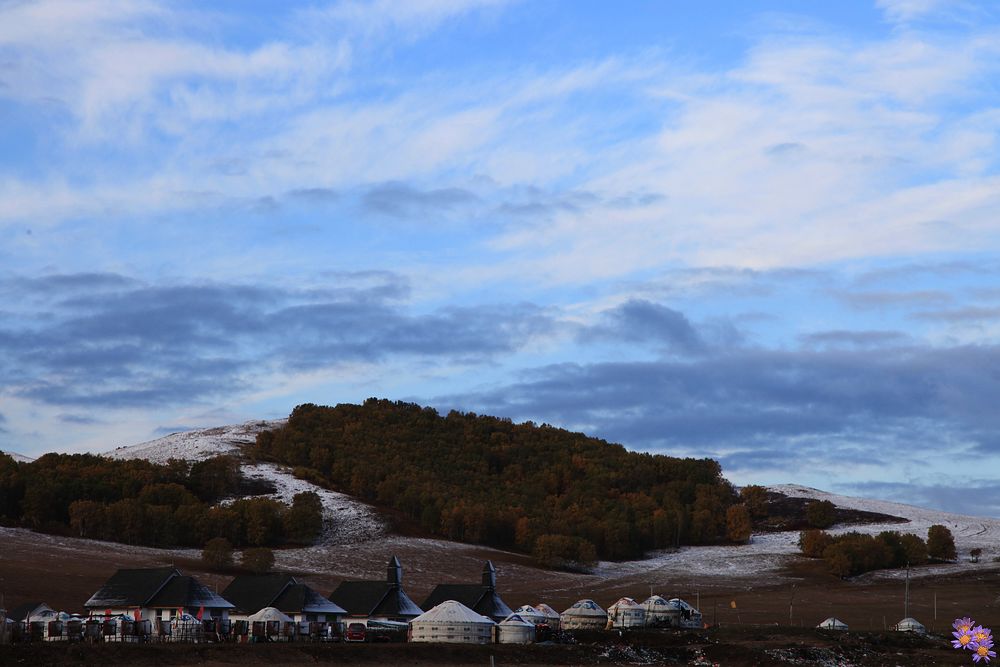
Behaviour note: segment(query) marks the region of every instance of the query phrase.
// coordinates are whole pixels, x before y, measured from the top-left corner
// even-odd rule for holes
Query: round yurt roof
[[[568,609],[563,612],[563,616],[606,616],[606,611],[590,599],[583,599],[575,603]]]
[[[923,631],[925,630],[925,626],[915,619],[911,617],[903,618],[896,626],[896,629],[904,631],[907,630],[914,630]]]
[[[536,619],[543,620],[548,618],[548,616],[538,609],[530,605],[523,605],[512,612],[527,620],[530,619]]]
[[[834,617],[830,617],[823,621],[817,626],[818,628],[827,629],[845,630],[849,627],[845,623]]]
[[[622,597],[608,608],[609,613],[613,610],[627,608],[641,608],[641,606],[633,599],[629,597]]]
[[[534,608],[543,615],[548,618],[552,618],[556,619],[560,618],[560,614],[550,606],[544,603],[540,603],[534,606]]]
[[[514,613],[505,618],[500,624],[502,626],[523,626],[534,627],[534,624],[527,621],[518,614]]]
[[[646,599],[643,603],[644,606],[668,606],[668,601],[661,596],[657,595],[653,595]]]
[[[293,621],[293,619],[274,607],[265,607],[253,615],[248,617],[248,620],[252,622],[259,622],[263,621],[268,622],[278,621],[287,623]]]
[[[673,598],[668,601],[668,604],[678,609],[685,610],[696,610],[692,605],[681,599],[677,598]]]
[[[453,623],[495,624],[491,619],[481,615],[457,601],[453,600],[448,600],[441,603],[413,619],[411,623],[433,622],[440,623],[449,622]]]

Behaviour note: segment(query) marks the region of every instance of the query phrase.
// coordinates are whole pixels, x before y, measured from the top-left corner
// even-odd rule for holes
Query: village
[[[683,600],[652,595],[641,604],[625,596],[604,609],[591,599],[582,599],[561,613],[543,602],[523,605],[514,610],[496,592],[496,569],[490,560],[484,564],[479,584],[439,584],[419,607],[403,588],[403,567],[395,555],[389,560],[385,581],[344,581],[327,597],[290,575],[280,573],[239,575],[219,594],[173,567],[120,569],[83,604],[83,613],[58,612],[43,602],[28,602],[8,611],[0,610],[2,629],[0,643],[79,641],[94,642],[235,642],[342,641],[381,642],[396,641],[479,644],[506,643],[524,644],[556,638],[562,633],[577,630],[621,630],[635,628],[703,629],[702,613]]]
[[[497,573],[492,561],[485,561],[479,583],[437,585],[419,607],[404,590],[402,564],[395,555],[388,561],[385,580],[344,581],[327,597],[288,573],[239,574],[219,593],[173,567],[119,569],[84,603],[81,614],[54,610],[43,602],[29,602],[0,613],[0,644],[44,642],[148,643],[400,642],[474,644],[522,644],[572,641],[575,630],[621,632],[644,629],[700,630],[709,627],[701,611],[682,599],[652,594],[641,603],[630,597],[621,597],[605,609],[592,599],[581,599],[560,613],[542,601],[511,608],[497,592]],[[927,628],[909,616],[893,626],[892,631],[924,635]],[[816,627],[827,631],[847,631],[848,625],[831,616]]]

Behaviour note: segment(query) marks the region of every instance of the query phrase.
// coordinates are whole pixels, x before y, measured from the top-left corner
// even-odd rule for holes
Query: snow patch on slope
[[[24,463],[29,463],[35,460],[31,458],[17,453],[16,452],[0,450],[0,453],[5,454],[11,457],[15,462]]]
[[[699,577],[755,577],[766,573],[773,576],[791,559],[799,557],[798,530],[775,533],[754,534],[750,544],[737,546],[716,546],[682,547],[675,551],[652,552],[649,559],[620,562],[600,562],[594,573],[605,578],[648,573],[663,574],[664,578],[692,576]],[[925,539],[930,526],[937,524],[946,526],[954,536],[959,558],[956,563],[911,569],[911,576],[938,575],[984,567],[984,563],[969,563],[969,551],[974,548],[982,548],[985,556],[992,555],[1000,539],[1000,520],[961,515],[886,501],[856,498],[834,494],[798,485],[775,485],[767,489],[794,498],[806,498],[829,501],[842,508],[874,512],[908,519],[908,522],[849,525],[837,525],[826,531],[832,534],[855,532],[874,535],[884,531],[896,531],[915,534]],[[863,577],[894,579],[906,576],[903,570],[884,570],[867,574]]]
[[[327,546],[359,543],[381,537],[387,530],[373,508],[345,494],[330,491],[295,477],[287,468],[272,464],[257,464],[243,463],[240,470],[246,478],[269,481],[276,488],[275,493],[264,496],[289,504],[297,493],[312,491],[319,495],[324,509],[324,529],[318,544]],[[172,458],[193,462],[224,454],[240,455],[243,447],[254,442],[258,433],[283,426],[287,419],[266,421],[256,420],[241,424],[175,433],[156,440],[116,449],[104,455],[115,459],[144,459],[156,463],[163,463]]]
[[[373,508],[358,501],[348,495],[324,489],[304,480],[299,479],[286,469],[273,464],[242,465],[242,474],[247,478],[265,480],[273,484],[276,489],[276,493],[263,496],[275,499],[290,505],[295,494],[312,491],[318,494],[323,505],[324,527],[319,545],[355,544],[381,537],[385,532],[385,527]]]
[[[120,447],[103,455],[115,459],[143,459],[156,463],[164,463],[169,459],[182,459],[190,462],[202,460],[224,454],[239,454],[243,446],[255,442],[258,433],[282,426],[288,420],[281,419],[267,421],[257,420],[249,421],[242,424],[195,430],[171,434],[158,439],[130,446]]]

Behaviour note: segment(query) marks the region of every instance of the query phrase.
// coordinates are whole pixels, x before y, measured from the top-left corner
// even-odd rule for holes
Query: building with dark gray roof
[[[498,622],[503,620],[513,613],[509,606],[500,598],[496,591],[496,571],[491,561],[486,561],[483,568],[481,582],[477,584],[438,584],[423,603],[423,608],[430,609],[448,600],[454,600],[462,604],[480,614]]]
[[[405,593],[402,586],[402,568],[399,560],[393,555],[387,567],[387,577],[385,581],[345,581],[329,596],[330,600],[347,611],[348,615],[355,618],[364,618],[375,620],[408,621],[424,613]]]
[[[347,614],[346,610],[329,600],[307,585],[298,581],[292,575],[275,573],[258,575],[241,575],[236,577],[222,593],[222,596],[234,604],[235,608],[231,612],[231,618],[243,620],[267,607],[273,607],[297,621],[308,621],[329,622],[334,621]]]
[[[194,615],[202,612],[203,618],[217,618],[226,619],[234,605],[205,586],[192,577],[183,575],[173,567],[157,568],[119,569],[84,605],[91,615],[118,614],[128,614],[145,619],[170,619],[182,613]]]

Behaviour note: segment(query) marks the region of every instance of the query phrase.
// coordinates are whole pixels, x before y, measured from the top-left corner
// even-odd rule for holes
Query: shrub
[[[730,506],[727,510],[726,516],[727,520],[727,537],[730,541],[740,543],[745,543],[749,541],[751,535],[752,529],[750,517],[750,513],[746,505],[740,504]]]
[[[812,501],[806,507],[806,519],[809,525],[815,528],[825,529],[833,525],[836,519],[836,507],[831,501],[825,500],[820,501]]]
[[[927,548],[929,557],[941,560],[956,560],[957,554],[953,536],[950,530],[944,525],[937,524],[931,526],[928,531]]]
[[[241,563],[244,567],[257,574],[262,574],[271,570],[275,561],[273,551],[265,547],[259,547],[257,548],[250,548],[243,551]]]
[[[229,567],[233,564],[233,547],[229,540],[223,537],[216,537],[206,542],[201,554],[201,558],[204,563],[210,567],[218,569]]]

